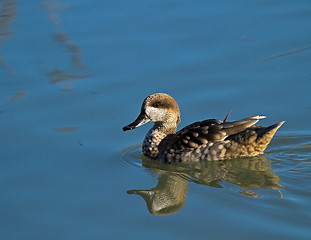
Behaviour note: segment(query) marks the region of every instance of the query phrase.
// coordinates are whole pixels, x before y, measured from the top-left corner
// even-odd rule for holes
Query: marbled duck
[[[227,122],[227,116],[224,121],[215,119],[210,119],[194,123],[177,132],[176,131],[177,126],[180,122],[180,113],[178,105],[174,99],[170,95],[163,93],[157,93],[148,96],[143,102],[140,114],[134,122],[124,127],[123,131],[131,130],[148,122],[154,122],[154,126],[148,132],[143,142],[142,150],[144,155],[150,158],[169,163],[172,162],[178,162],[208,160],[224,160],[239,157],[255,156],[255,155],[262,154],[276,132],[285,121],[266,127],[255,125],[259,120],[265,118],[265,116],[254,116],[236,121]]]

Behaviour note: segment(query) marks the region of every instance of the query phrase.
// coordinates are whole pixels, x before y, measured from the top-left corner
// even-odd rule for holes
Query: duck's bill
[[[146,115],[145,113],[141,113],[137,118],[135,121],[128,125],[123,127],[123,131],[131,130],[144,124],[150,122],[150,120]]]

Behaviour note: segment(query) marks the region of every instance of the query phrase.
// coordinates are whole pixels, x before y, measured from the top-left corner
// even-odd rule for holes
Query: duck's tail
[[[268,127],[263,127],[258,129],[257,134],[257,141],[256,139],[257,147],[258,151],[259,151],[263,152],[271,141],[277,130],[283,125],[285,121],[283,121],[272,125]]]
[[[264,127],[256,125],[250,127],[241,132],[234,135],[228,137],[227,140],[230,140],[230,146],[228,150],[228,154],[230,153],[232,157],[245,156],[254,156],[263,153],[272,139],[277,130],[283,125],[285,121],[280,122],[268,127]]]

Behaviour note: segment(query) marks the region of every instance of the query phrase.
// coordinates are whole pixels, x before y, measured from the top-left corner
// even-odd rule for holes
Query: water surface
[[[311,103],[310,99],[311,5],[309,1],[172,1],[105,1],[65,0],[21,1],[7,0],[0,3],[0,127],[0,165],[1,197],[0,238],[5,239],[158,239],[311,239],[311,233],[311,134],[310,129]],[[230,121],[258,114],[268,116],[260,123],[266,126],[285,120],[286,122],[277,133],[264,155],[253,158],[233,159],[232,161],[174,165],[158,164],[142,157],[140,145],[150,125],[142,127],[128,133],[122,133],[122,127],[135,119],[139,111],[142,100],[148,95],[157,92],[166,92],[172,95],[180,105],[182,122],[179,129],[195,121],[211,118],[223,119],[231,109]]]

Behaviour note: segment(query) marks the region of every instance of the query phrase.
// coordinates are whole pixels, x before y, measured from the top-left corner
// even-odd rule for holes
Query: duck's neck
[[[173,125],[168,126],[168,125],[161,123],[155,123],[153,127],[150,129],[145,138],[143,144],[142,151],[143,149],[143,154],[148,157],[153,159],[157,159],[163,148],[160,147],[160,143],[169,135],[175,134],[177,126]],[[163,146],[166,144],[162,144]]]

